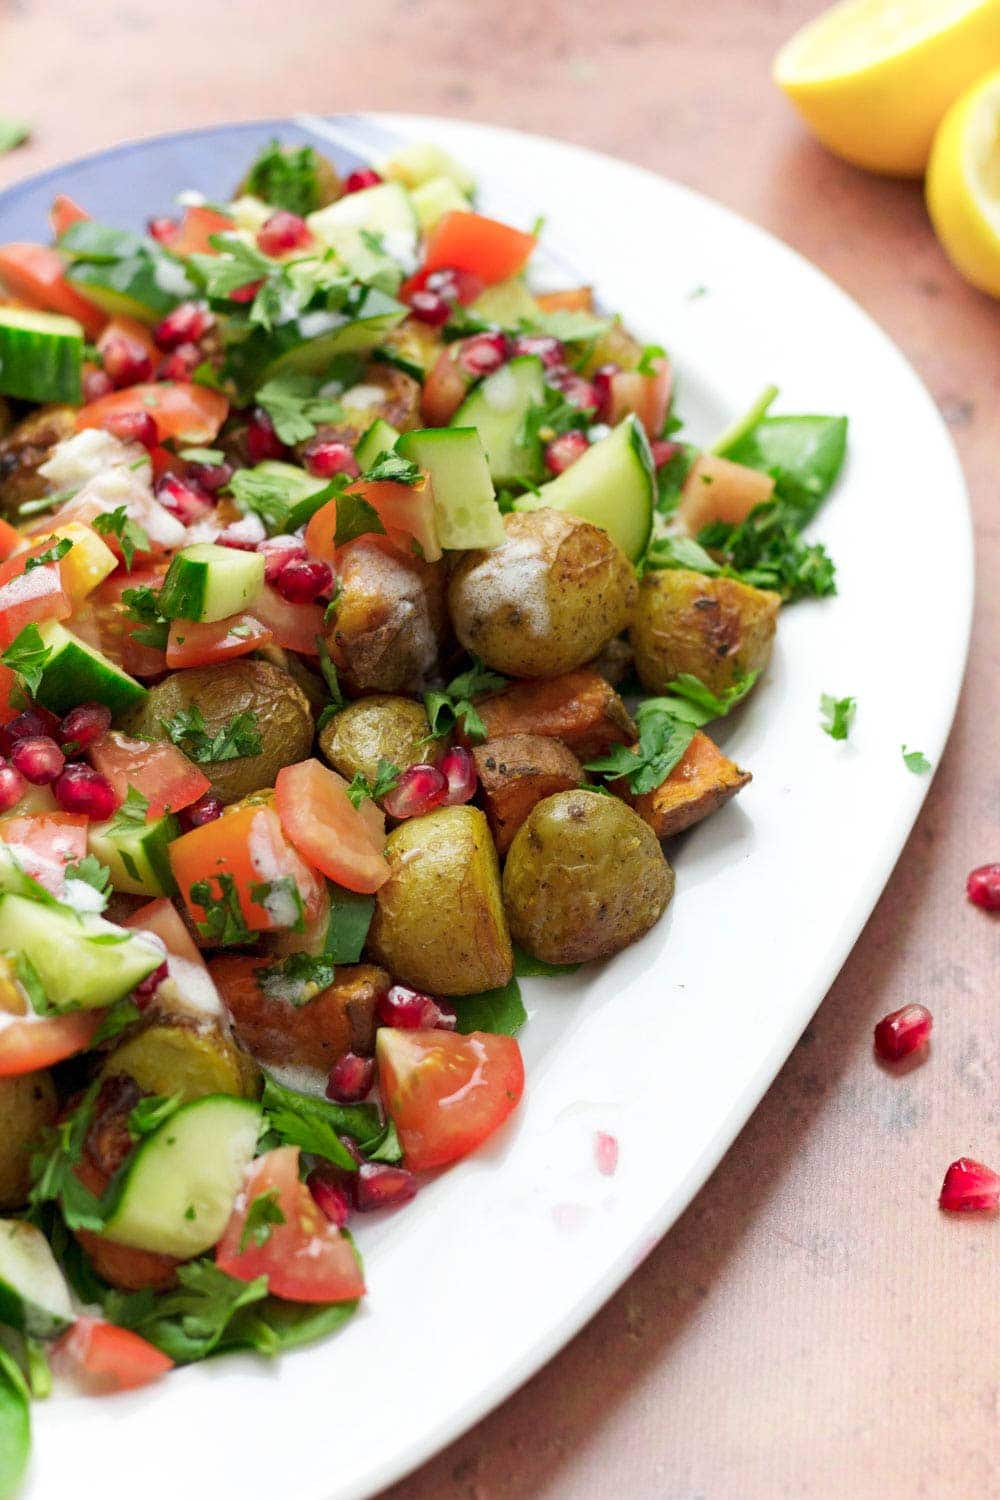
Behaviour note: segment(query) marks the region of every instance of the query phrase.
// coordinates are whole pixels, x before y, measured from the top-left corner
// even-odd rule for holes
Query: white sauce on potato
[[[548,595],[549,567],[541,541],[534,536],[509,538],[468,572],[463,578],[459,597],[463,608],[480,617],[491,617],[515,607],[524,619],[531,633],[543,638],[549,632],[551,623]]]

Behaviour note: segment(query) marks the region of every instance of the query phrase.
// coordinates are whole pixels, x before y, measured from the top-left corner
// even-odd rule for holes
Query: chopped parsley
[[[356,809],[364,800],[369,799],[376,802],[391,792],[398,784],[401,773],[399,768],[387,759],[381,758],[378,763],[375,779],[372,783],[360,772],[355,773],[346,793]]]
[[[143,628],[131,630],[132,637],[137,643],[158,649],[165,649],[169,634],[170,622],[159,610],[159,592],[145,586],[136,588],[123,590],[122,601],[128,618],[141,624]]]
[[[36,1212],[49,1202],[57,1204],[69,1228],[99,1231],[103,1228],[106,1216],[101,1201],[83,1185],[74,1170],[81,1159],[86,1139],[93,1117],[97,1093],[100,1087],[99,1078],[90,1085],[77,1107],[57,1125],[46,1132],[41,1149],[31,1159],[32,1184],[28,1201]]]
[[[40,566],[58,562],[71,550],[73,543],[70,539],[64,537],[40,554],[28,557],[25,564],[25,573],[29,572]]]
[[[255,969],[254,974],[262,992],[269,998],[285,1002],[297,1007],[304,1005],[333,983],[335,976],[335,964],[329,955],[314,956],[306,953],[292,953],[279,963]]]
[[[26,142],[30,136],[30,126],[24,121],[11,118],[2,118],[0,122],[0,153],[5,153]]]
[[[702,529],[698,538],[699,544],[721,557],[727,574],[753,586],[774,591],[789,602],[808,597],[825,597],[836,593],[836,567],[821,543],[806,543],[800,536],[800,518],[794,507],[779,498],[755,507],[745,521],[737,525],[716,521]]]
[[[239,712],[222,725],[214,735],[209,733],[203,714],[196,704],[181,710],[170,719],[160,721],[170,740],[192,760],[200,764],[244,758],[259,755],[262,749],[262,741],[255,714],[250,710]]]
[[[856,701],[854,697],[848,696],[838,699],[823,693],[820,701],[821,711],[823,716],[822,727],[825,733],[835,740],[842,741],[848,738],[856,716]]]
[[[680,674],[668,684],[666,696],[661,700],[646,700],[665,703],[674,717],[700,727],[714,719],[726,716],[750,691],[758,679],[759,671],[755,670],[741,676],[720,694],[715,694],[694,674]]]
[[[0,661],[17,674],[32,697],[36,696],[46,666],[53,651],[44,644],[37,625],[29,624],[22,629],[0,657]]]
[[[184,1101],[183,1093],[179,1092],[169,1096],[153,1095],[140,1099],[130,1112],[127,1121],[127,1128],[130,1135],[136,1140],[153,1133],[157,1130],[178,1111]]]
[[[73,879],[84,882],[101,894],[106,894],[109,890],[111,879],[110,869],[98,860],[92,853],[88,853],[81,860],[67,864],[65,874],[66,880]]]
[[[656,344],[649,344],[643,348],[639,361],[636,367],[638,373],[647,376],[655,373],[654,360],[666,358],[666,351],[664,347]]]
[[[343,421],[343,409],[335,400],[318,394],[324,380],[297,372],[287,372],[274,377],[259,388],[255,396],[256,403],[267,411],[279,439],[288,446],[307,440],[315,435],[318,423]]]
[[[44,1015],[51,1009],[49,1001],[37,969],[28,955],[22,952],[14,956],[14,969],[17,980],[24,991],[35,1014]]]
[[[670,700],[658,698],[644,701],[635,712],[640,739],[635,747],[614,745],[605,755],[587,763],[586,769],[600,773],[605,780],[612,781],[625,777],[631,794],[640,795],[653,790],[662,783],[682,758],[695,732],[695,724],[677,719],[668,706]]]
[[[246,192],[259,198],[269,205],[286,209],[303,217],[320,206],[319,165],[312,146],[284,147],[275,138],[260,153],[250,167],[243,185]]]
[[[414,486],[421,482],[422,474],[417,464],[396,453],[387,450],[380,453],[375,462],[362,476],[365,481],[389,481]]]
[[[137,1004],[131,997],[126,996],[115,1002],[104,1012],[99,1026],[90,1043],[91,1048],[95,1048],[103,1042],[111,1040],[140,1019],[141,1013]]]
[[[424,702],[430,726],[430,738],[441,738],[460,723],[468,738],[478,741],[486,739],[486,727],[472,700],[501,691],[507,684],[507,679],[485,667],[480,659],[474,656],[472,667],[457,676],[442,690],[430,691],[424,694]]]
[[[297,883],[290,874],[250,885],[250,900],[264,908],[274,926],[299,932],[304,931],[304,910],[301,892]]]
[[[130,784],[127,788],[126,796],[115,813],[107,829],[108,834],[127,833],[144,824],[147,820],[149,805],[149,799]]]
[[[279,1205],[277,1188],[272,1188],[256,1196],[249,1205],[239,1241],[238,1248],[239,1254],[245,1252],[251,1244],[261,1249],[270,1238],[275,1227],[286,1223],[286,1218]]]
[[[922,751],[917,750],[909,751],[904,743],[901,750],[903,760],[908,770],[914,774],[921,775],[929,773],[933,766]]]
[[[127,572],[131,572],[134,556],[137,551],[148,551],[150,547],[150,539],[145,529],[128,516],[126,506],[123,505],[110,512],[106,512],[95,516],[91,524],[94,530],[103,535],[113,535],[118,538]]]
[[[245,921],[234,879],[230,874],[222,873],[197,882],[190,887],[191,900],[203,909],[203,918],[195,924],[199,933],[211,944],[225,946],[252,942],[253,936]],[[218,894],[213,894],[211,881],[218,885]]]

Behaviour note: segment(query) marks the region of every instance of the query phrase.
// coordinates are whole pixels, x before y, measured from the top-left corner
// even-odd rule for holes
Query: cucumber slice
[[[540,359],[534,356],[522,356],[513,359],[477,384],[455,413],[451,425],[457,427],[476,427],[487,455],[490,474],[495,484],[502,485],[520,480],[535,482],[543,475],[540,439],[536,435],[530,438],[525,433],[526,419],[530,408],[543,405],[545,396],[543,369]]]
[[[32,900],[7,892],[0,894],[0,952],[26,956],[33,965],[49,1003],[56,1009],[104,1007],[125,995],[163,962],[163,947],[146,932],[125,930],[95,915],[82,915],[60,904]]]
[[[399,183],[386,182],[342,197],[332,204],[307,216],[306,223],[316,238],[340,252],[340,248],[363,230],[381,237],[386,253],[396,259],[412,257],[415,251],[419,223],[408,193]]]
[[[346,319],[341,312],[310,311],[269,331],[259,330],[230,350],[230,362],[241,389],[249,393],[280,372],[288,370],[317,375],[324,375],[338,355],[372,349],[381,342],[385,334],[407,315],[408,309],[386,293],[376,288],[368,288],[353,319]]]
[[[74,318],[21,308],[3,307],[0,311],[0,393],[32,401],[78,404],[82,399],[81,375],[84,343],[84,329]]]
[[[429,142],[416,142],[399,149],[383,161],[380,167],[383,176],[403,183],[412,189],[438,176],[449,177],[464,194],[471,195],[475,190],[475,180],[466,168],[440,146]]]
[[[253,1158],[262,1117],[258,1104],[228,1095],[208,1095],[185,1104],[139,1146],[124,1171],[117,1202],[103,1229],[107,1238],[127,1246],[186,1259],[202,1254],[218,1242],[227,1224],[247,1167]]]
[[[168,618],[210,623],[225,619],[243,610],[259,596],[264,584],[265,557],[262,553],[242,551],[212,543],[199,543],[181,550],[173,558],[160,591],[158,605],[160,612]]]
[[[175,895],[177,890],[170,863],[168,845],[182,834],[179,820],[171,813],[147,823],[115,828],[113,819],[88,827],[88,850],[110,870],[112,887],[117,891],[149,896]]]
[[[568,469],[533,494],[518,497],[514,508],[521,511],[554,508],[584,519],[606,530],[633,562],[638,561],[647,547],[652,526],[655,480],[653,462],[645,432],[633,414],[629,415],[612,432],[595,444]]]
[[[421,228],[425,233],[429,232],[445,213],[454,210],[469,211],[470,201],[453,180],[444,174],[429,178],[411,191],[411,201]]]
[[[415,462],[428,473],[433,491],[436,529],[441,546],[446,549],[492,548],[501,544],[506,536],[483,446],[475,427],[423,429],[406,433],[398,440],[397,451]]]
[[[101,262],[77,261],[66,270],[66,279],[75,289],[110,315],[125,315],[150,325],[155,324],[181,300],[194,294],[194,289],[180,263],[168,257],[137,253],[117,260]]]
[[[540,316],[541,309],[521,277],[513,277],[485,289],[471,305],[470,312],[476,316],[499,325],[504,328],[518,329],[523,321],[534,324]]]
[[[110,708],[115,719],[144,702],[148,690],[119,668],[104,654],[75,636],[59,623],[49,621],[38,626],[44,644],[51,653],[44,667],[36,698],[42,705],[61,716],[78,703],[86,701],[100,701]]]
[[[362,436],[355,449],[355,457],[362,473],[372,467],[383,452],[392,452],[400,435],[397,429],[382,418],[377,418]]]
[[[54,1338],[71,1325],[75,1317],[67,1285],[44,1234],[35,1226],[25,1221],[5,1219],[0,1221],[0,1323],[36,1338]]]

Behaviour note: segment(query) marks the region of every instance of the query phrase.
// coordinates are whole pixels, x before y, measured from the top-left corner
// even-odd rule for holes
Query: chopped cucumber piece
[[[362,230],[381,236],[387,253],[394,256],[393,243],[406,241],[412,254],[419,227],[417,217],[408,193],[397,183],[384,183],[346,195],[330,205],[307,215],[307,225],[317,239],[338,249],[345,230],[356,232]]]
[[[531,355],[513,359],[477,384],[455,413],[451,424],[456,427],[476,427],[486,453],[491,477],[498,486],[521,480],[533,483],[543,475],[541,444],[537,434],[529,435],[526,429],[526,419],[531,408],[543,406],[545,397],[543,367],[540,359]]]
[[[75,1317],[67,1285],[44,1234],[32,1224],[21,1220],[2,1219],[0,1223],[0,1323],[20,1331],[30,1337],[46,1339],[56,1337],[72,1323]]]
[[[439,175],[428,179],[412,190],[411,201],[421,228],[425,233],[429,232],[445,213],[454,210],[468,211],[471,203],[451,177]]]
[[[508,329],[518,329],[522,322],[535,323],[539,317],[541,310],[536,300],[527,287],[522,277],[518,276],[487,287],[471,305],[469,310],[473,315]]]
[[[264,585],[265,559],[263,553],[242,551],[212,543],[199,543],[184,549],[174,556],[160,591],[158,605],[160,612],[168,618],[210,623],[225,619],[240,612],[258,597]]]
[[[148,933],[123,929],[95,915],[82,915],[60,903],[37,901],[7,892],[0,894],[0,952],[26,956],[33,965],[49,1004],[57,1010],[103,1007],[126,995],[163,962],[163,947]]]
[[[355,457],[362,473],[371,468],[382,453],[392,451],[400,435],[397,429],[382,418],[377,418],[362,436],[355,449]]]
[[[115,719],[142,703],[148,690],[119,668],[101,652],[75,636],[58,622],[49,621],[38,626],[44,644],[51,653],[44,667],[36,698],[43,706],[62,716],[79,702],[96,701],[106,704]]]
[[[475,427],[423,429],[405,433],[397,442],[397,451],[418,464],[429,475],[434,499],[435,523],[440,545],[446,549],[491,548],[501,544],[506,537],[482,443]]]
[[[368,350],[382,342],[384,335],[407,315],[408,309],[385,292],[375,288],[368,288],[352,319],[342,313],[322,310],[308,311],[270,330],[259,329],[230,350],[230,362],[241,389],[249,394],[260,385],[280,372],[289,370],[317,375],[325,374],[336,357],[342,354]]]
[[[516,510],[557,509],[586,520],[606,530],[634,563],[644,554],[651,533],[655,487],[655,474],[648,441],[641,424],[630,414],[608,435],[596,443],[563,473],[541,487],[538,493],[519,497],[515,503]]]
[[[84,329],[75,319],[55,314],[3,306],[0,310],[0,393],[32,401],[78,404],[82,398],[81,376],[84,344]]]
[[[256,1103],[226,1095],[208,1095],[185,1104],[139,1145],[125,1169],[116,1206],[106,1222],[104,1233],[109,1240],[136,1248],[187,1259],[209,1250],[221,1238],[254,1152],[261,1123],[261,1109]]]
[[[110,870],[112,887],[117,891],[149,896],[175,895],[177,890],[170,863],[168,845],[181,834],[180,822],[174,814],[167,814],[148,823],[116,828],[114,819],[88,827],[88,850]]]
[[[451,179],[464,194],[471,195],[475,190],[475,180],[466,168],[441,147],[433,143],[417,142],[398,149],[382,162],[380,168],[383,177],[401,182],[412,189],[438,176],[445,176]]]

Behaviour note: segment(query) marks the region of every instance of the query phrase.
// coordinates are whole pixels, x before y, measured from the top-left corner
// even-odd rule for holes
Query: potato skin
[[[649,570],[641,581],[638,603],[630,635],[638,674],[647,691],[661,694],[678,674],[689,673],[699,677],[712,692],[720,694],[748,672],[765,670],[771,655],[781,597],[732,579],[712,577],[688,570]]]
[[[443,808],[400,824],[387,840],[386,853],[393,874],[378,892],[368,943],[371,952],[397,980],[434,995],[469,995],[507,984],[513,972],[513,955],[502,901],[497,855],[483,812],[465,804]]]
[[[338,966],[333,984],[299,1007],[267,995],[260,987],[254,971],[266,965],[266,960],[248,955],[228,954],[211,960],[208,967],[233,1019],[235,1032],[242,1044],[264,1063],[298,1065],[329,1071],[334,1062],[347,1051],[370,1055],[374,1044],[374,1019],[377,1000],[390,986],[389,974],[374,965]]]
[[[34,411],[13,426],[0,443],[0,512],[16,522],[18,506],[27,501],[47,494],[51,486],[37,471],[48,458],[56,443],[71,435],[75,431],[76,409],[70,406],[50,405]]]
[[[145,1094],[166,1094],[181,1093],[186,1101],[216,1093],[255,1098],[260,1089],[259,1073],[252,1059],[237,1047],[226,1029],[198,1025],[177,1017],[153,1020],[130,1035],[110,1052],[101,1070],[103,1076],[123,1075],[133,1080]]]
[[[0,1208],[7,1209],[21,1206],[25,1201],[30,1183],[30,1159],[37,1147],[40,1133],[55,1120],[57,1105],[55,1088],[48,1070],[0,1079],[0,1140],[4,1144],[0,1153]]]
[[[643,936],[661,916],[673,894],[674,875],[652,830],[623,801],[583,789],[561,792],[538,803],[519,830],[508,853],[503,880],[504,900],[513,940],[535,957],[550,963],[584,962],[611,956]]]
[[[341,592],[334,618],[326,629],[325,642],[347,692],[356,697],[371,692],[394,693],[419,690],[436,665],[448,633],[443,566],[389,552],[372,539],[362,538],[344,547],[338,555],[338,567]]]
[[[492,739],[474,749],[473,754],[487,817],[499,856],[506,853],[516,833],[534,806],[540,801],[558,792],[579,787],[586,779],[580,763],[568,748],[557,740],[543,736],[524,734]]]
[[[228,805],[261,788],[273,786],[279,769],[309,756],[313,738],[313,721],[308,699],[289,674],[269,662],[247,657],[211,666],[191,668],[176,672],[152,687],[142,707],[130,724],[130,732],[144,739],[167,737],[162,722],[171,720],[179,711],[197,706],[203,714],[208,732],[213,735],[238,712],[253,712],[263,746],[259,755],[204,763],[200,766],[223,802]]]
[[[441,751],[441,741],[429,740],[429,724],[423,704],[415,700],[387,694],[373,694],[352,702],[327,722],[319,737],[320,749],[332,767],[350,781],[359,772],[371,783],[375,780],[380,760],[386,759],[403,771],[415,763],[436,761]]]
[[[636,602],[637,586],[634,568],[608,533],[585,521],[552,509],[505,515],[506,541],[491,551],[478,550],[466,553],[453,573],[447,597],[458,640],[492,668],[507,675],[530,678],[558,676],[587,663],[628,626]]]

